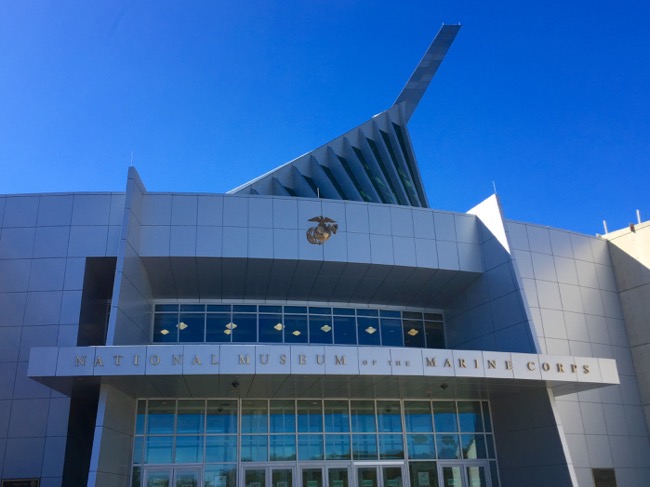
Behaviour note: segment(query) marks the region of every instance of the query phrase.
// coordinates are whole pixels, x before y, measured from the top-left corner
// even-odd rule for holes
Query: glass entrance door
[[[244,487],[295,487],[294,468],[290,466],[272,466],[264,465],[262,466],[251,466],[244,467],[243,471]]]
[[[491,487],[489,472],[488,463],[484,461],[472,461],[470,462],[438,462],[438,468],[439,482],[442,487]]]
[[[356,471],[357,487],[403,487],[403,464],[397,465],[356,465]]]
[[[144,487],[201,487],[201,468],[195,467],[178,467],[176,468],[149,468],[144,470]]]

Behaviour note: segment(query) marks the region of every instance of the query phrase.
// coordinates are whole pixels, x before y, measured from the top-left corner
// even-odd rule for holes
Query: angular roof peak
[[[227,193],[232,194],[255,194],[360,201],[420,207],[429,207],[406,125],[440,65],[461,25],[443,25],[397,99],[391,107],[337,138]]]

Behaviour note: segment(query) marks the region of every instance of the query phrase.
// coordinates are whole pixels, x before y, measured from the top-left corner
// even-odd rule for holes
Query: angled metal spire
[[[405,119],[404,121],[408,122],[425,92],[442,61],[460,29],[460,24],[456,25],[443,25],[426,52],[397,99],[394,104],[398,104],[403,103],[404,107],[403,115]]]

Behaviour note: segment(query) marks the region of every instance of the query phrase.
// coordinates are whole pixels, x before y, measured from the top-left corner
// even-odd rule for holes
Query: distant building
[[[496,195],[463,214],[430,209],[406,126],[460,27],[447,24],[441,30],[393,106],[331,142],[226,194],[153,193],[146,190],[135,169],[130,168],[125,193],[84,193],[0,196],[0,469],[3,486],[397,487],[650,486],[649,402],[650,226],[647,222],[600,238],[504,219]]]

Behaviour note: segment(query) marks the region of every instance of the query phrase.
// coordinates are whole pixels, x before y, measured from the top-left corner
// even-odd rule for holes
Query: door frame
[[[272,470],[292,470],[292,485],[287,487],[297,487],[297,469],[295,461],[287,463],[283,462],[276,462],[268,463],[270,462],[261,463],[247,462],[241,464],[239,476],[242,481],[236,483],[242,487],[246,487],[245,478],[245,474],[246,470],[265,470],[265,484],[259,487],[271,487],[272,483]]]
[[[354,484],[349,484],[357,487],[361,487],[358,481],[357,468],[376,468],[377,473],[378,485],[377,487],[384,487],[383,474],[382,467],[397,467],[401,468],[402,474],[402,487],[409,487],[409,477],[408,462],[405,460],[401,459],[399,460],[372,460],[354,461],[352,464]]]
[[[194,464],[173,464],[175,465],[157,466],[144,466],[142,470],[142,475],[141,479],[143,487],[146,487],[149,474],[156,472],[168,472],[170,481],[169,487],[175,487],[177,470],[192,470],[198,472],[198,487],[203,487],[203,466]]]
[[[470,487],[466,467],[483,467],[485,472],[485,476],[487,487],[492,487],[492,482],[490,472],[490,464],[488,459],[470,459],[466,460],[440,460],[436,461],[438,473],[438,482],[440,487],[445,487],[443,480],[443,474],[442,467],[461,467],[461,477],[462,487]]]

